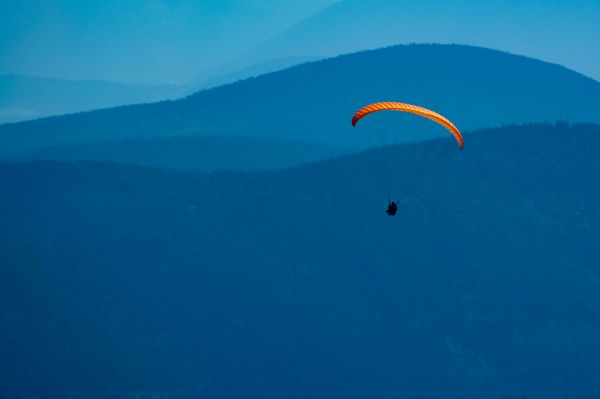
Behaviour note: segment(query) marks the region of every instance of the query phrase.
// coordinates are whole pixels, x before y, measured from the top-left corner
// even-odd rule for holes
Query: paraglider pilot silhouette
[[[456,126],[445,117],[435,112],[425,108],[409,104],[396,102],[381,102],[368,105],[362,108],[355,113],[352,119],[352,125],[355,126],[358,121],[367,115],[377,112],[388,110],[405,112],[421,116],[430,119],[446,128],[454,137],[456,140],[460,149],[462,150],[464,145],[463,136]],[[388,198],[388,206],[386,213],[390,216],[396,215],[398,208],[398,201],[390,201]]]
[[[389,216],[393,216],[396,215],[398,207],[397,204],[397,202],[388,200],[388,206],[386,212]]]

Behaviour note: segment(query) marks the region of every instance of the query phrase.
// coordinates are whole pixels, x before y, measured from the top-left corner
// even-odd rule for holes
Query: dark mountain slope
[[[282,140],[252,137],[178,136],[176,137],[141,139],[128,139],[116,141],[95,142],[46,147],[22,153],[12,157],[6,157],[10,161],[43,160],[61,160],[65,161],[88,160],[97,160],[150,166],[171,169],[210,171],[221,169],[240,170],[248,170],[290,167],[308,162],[320,160],[350,152],[355,149],[293,140]]]
[[[391,47],[307,64],[202,92],[178,101],[125,107],[54,118],[0,127],[0,152],[7,154],[44,146],[139,137],[143,138],[182,135],[246,135],[300,140],[340,145],[365,145],[365,137],[377,134],[388,134],[404,142],[445,134],[443,130],[433,123],[397,114],[388,114],[366,121],[354,131],[350,126],[350,118],[357,108],[369,102],[385,100],[397,100],[420,104],[445,114],[464,131],[507,123],[566,120],[573,121],[600,121],[600,83],[561,67],[514,55],[473,47],[433,45],[415,45]]]
[[[0,316],[0,383],[7,397],[347,397],[445,397],[594,398],[600,391],[600,265],[597,248],[600,225],[597,150],[600,146],[600,125],[512,126],[470,135],[464,152],[455,151],[451,139],[381,149],[279,172],[192,174],[97,163],[33,163],[0,166]],[[384,215],[387,188],[402,199],[397,218]]]

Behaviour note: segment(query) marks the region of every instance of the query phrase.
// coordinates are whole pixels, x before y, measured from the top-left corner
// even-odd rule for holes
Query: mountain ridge
[[[310,17],[306,18],[280,35],[270,39],[245,54],[246,59],[259,59],[271,53],[290,56],[308,53],[329,57],[339,54],[395,44],[421,43],[425,42],[482,46],[561,64],[600,81],[600,64],[589,56],[600,49],[597,42],[592,39],[598,35],[596,19],[600,14],[600,7],[592,0],[582,1],[575,4],[565,1],[556,2],[540,9],[535,1],[524,1],[517,3],[503,0],[492,3],[481,3],[468,0],[455,1],[450,5],[442,1],[429,0],[413,4],[400,3],[390,0],[367,1],[361,0],[345,0],[334,4]],[[558,27],[550,34],[545,27],[551,25]],[[563,31],[572,32],[568,39],[564,36]]]
[[[183,92],[183,88],[173,85],[133,85],[117,82],[94,80],[72,80],[10,74],[0,76],[0,124],[7,123],[15,123],[21,121],[88,111],[130,104],[146,103],[178,97]]]
[[[180,100],[135,106],[129,106],[9,125],[0,126],[1,157],[46,146],[123,139],[198,135],[242,135],[267,138],[299,140],[338,146],[367,146],[370,138],[391,137],[398,141],[411,141],[441,136],[445,133],[435,124],[395,113],[379,115],[352,129],[349,120],[358,108],[370,102],[396,100],[425,106],[445,115],[461,129],[467,131],[504,124],[564,120],[571,122],[600,122],[597,110],[600,106],[600,83],[562,67],[523,57],[481,48],[453,45],[413,45],[391,47],[336,57],[331,59],[309,63],[197,93]]]

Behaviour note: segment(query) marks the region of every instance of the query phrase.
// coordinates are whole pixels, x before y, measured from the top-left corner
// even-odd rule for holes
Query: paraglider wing
[[[355,126],[358,121],[367,115],[378,111],[391,110],[412,113],[432,120],[445,127],[454,136],[458,143],[460,149],[463,149],[464,143],[462,135],[456,126],[443,116],[437,113],[425,108],[409,104],[396,102],[379,102],[373,104],[367,105],[356,112],[352,119],[352,125]]]

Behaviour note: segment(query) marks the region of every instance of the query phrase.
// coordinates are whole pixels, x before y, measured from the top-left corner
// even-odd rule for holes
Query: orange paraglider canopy
[[[397,102],[378,102],[365,106],[356,112],[352,119],[352,125],[354,126],[361,119],[365,116],[375,112],[386,110],[391,110],[412,113],[432,120],[445,127],[454,136],[458,143],[460,149],[463,149],[464,143],[462,135],[456,126],[445,117],[437,113],[425,108],[409,104]]]

